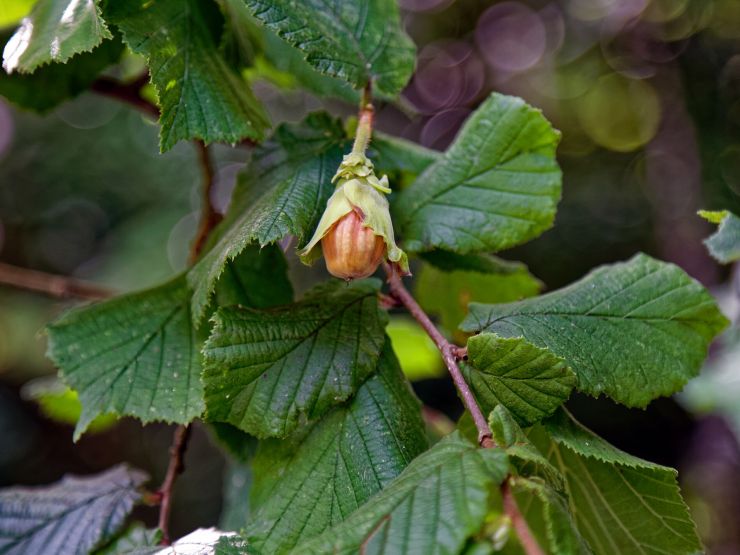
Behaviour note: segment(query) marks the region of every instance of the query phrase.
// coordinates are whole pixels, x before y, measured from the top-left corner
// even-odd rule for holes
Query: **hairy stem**
[[[368,82],[363,92],[358,117],[358,123],[352,153],[357,154],[364,154],[366,151],[371,139],[374,122],[374,108],[371,100],[372,90],[371,82]]]

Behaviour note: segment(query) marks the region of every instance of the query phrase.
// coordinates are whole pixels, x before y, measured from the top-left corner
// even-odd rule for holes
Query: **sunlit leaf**
[[[429,166],[412,185],[402,191],[394,205],[395,221],[408,251],[427,251],[437,248],[460,253],[494,252],[520,244],[536,237],[552,225],[561,189],[561,173],[555,158],[555,152],[560,136],[539,111],[525,104],[521,99],[494,93],[471,115],[442,159]]]

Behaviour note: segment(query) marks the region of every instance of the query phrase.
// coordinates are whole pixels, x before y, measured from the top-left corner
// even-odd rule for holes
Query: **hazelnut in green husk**
[[[407,255],[396,245],[386,194],[390,192],[386,175],[379,180],[374,173],[372,162],[362,153],[354,151],[345,156],[333,180],[338,181],[336,190],[329,199],[324,213],[311,240],[298,254],[305,263],[309,263],[319,256],[318,248],[320,243],[328,270],[334,276],[347,280],[366,277],[372,274],[384,259],[398,266],[401,274],[409,274]]]

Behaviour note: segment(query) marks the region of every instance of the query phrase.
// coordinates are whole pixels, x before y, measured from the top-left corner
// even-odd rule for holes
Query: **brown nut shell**
[[[354,210],[337,221],[321,241],[324,258],[326,262],[327,270],[336,277],[347,280],[363,278],[373,274],[382,260],[385,249],[385,243],[382,237],[374,233],[372,229],[363,226],[363,215],[358,210]]]

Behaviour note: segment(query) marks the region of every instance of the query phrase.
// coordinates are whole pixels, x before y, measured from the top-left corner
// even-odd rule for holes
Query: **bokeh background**
[[[595,265],[626,259],[638,250],[677,264],[710,288],[731,318],[737,319],[739,286],[733,287],[733,269],[715,264],[701,242],[713,229],[695,214],[700,208],[740,210],[740,3],[736,0],[531,0],[495,2],[472,0],[400,0],[406,29],[419,47],[417,71],[398,103],[379,107],[379,128],[435,149],[445,149],[462,123],[491,90],[517,95],[540,108],[564,135],[558,156],[564,172],[564,192],[555,227],[532,243],[503,254],[523,262],[550,290],[580,278]],[[110,99],[86,93],[43,116],[18,110],[0,98],[0,262],[88,279],[123,292],[153,285],[185,267],[188,246],[196,228],[201,177],[194,146],[182,143],[165,155],[158,154],[156,126],[137,112]],[[650,460],[679,468],[683,489],[710,554],[740,554],[740,333],[731,329],[714,347],[703,374],[675,399],[660,399],[644,411],[624,409],[607,401],[575,396],[568,405],[581,420],[621,448]],[[72,427],[49,417],[56,399],[64,412],[71,404],[52,396],[43,408],[32,399],[55,388],[53,367],[44,357],[43,326],[71,304],[0,286],[0,485],[50,483],[68,472],[93,473],[124,459],[149,471],[156,484],[163,476],[172,429],[162,424],[142,428],[132,420],[100,424],[100,431],[72,444]],[[173,531],[176,536],[202,525],[231,526],[241,518],[231,502],[250,479],[223,456],[202,427],[197,427],[177,489]],[[424,402],[454,420],[461,410],[435,354],[414,324],[395,316],[390,327],[404,366]],[[340,113],[352,114],[353,106],[325,102],[295,89],[290,77],[262,63],[246,74],[276,122],[300,120],[307,112],[327,106]],[[224,211],[236,176],[249,154],[247,147],[214,146],[217,174],[213,202]],[[10,30],[33,0],[6,8],[0,0],[0,29]],[[110,73],[124,79],[142,71],[142,61],[129,53]],[[291,261],[298,291],[324,275],[323,270],[305,271]],[[143,509],[140,517],[151,520],[155,511]]]

